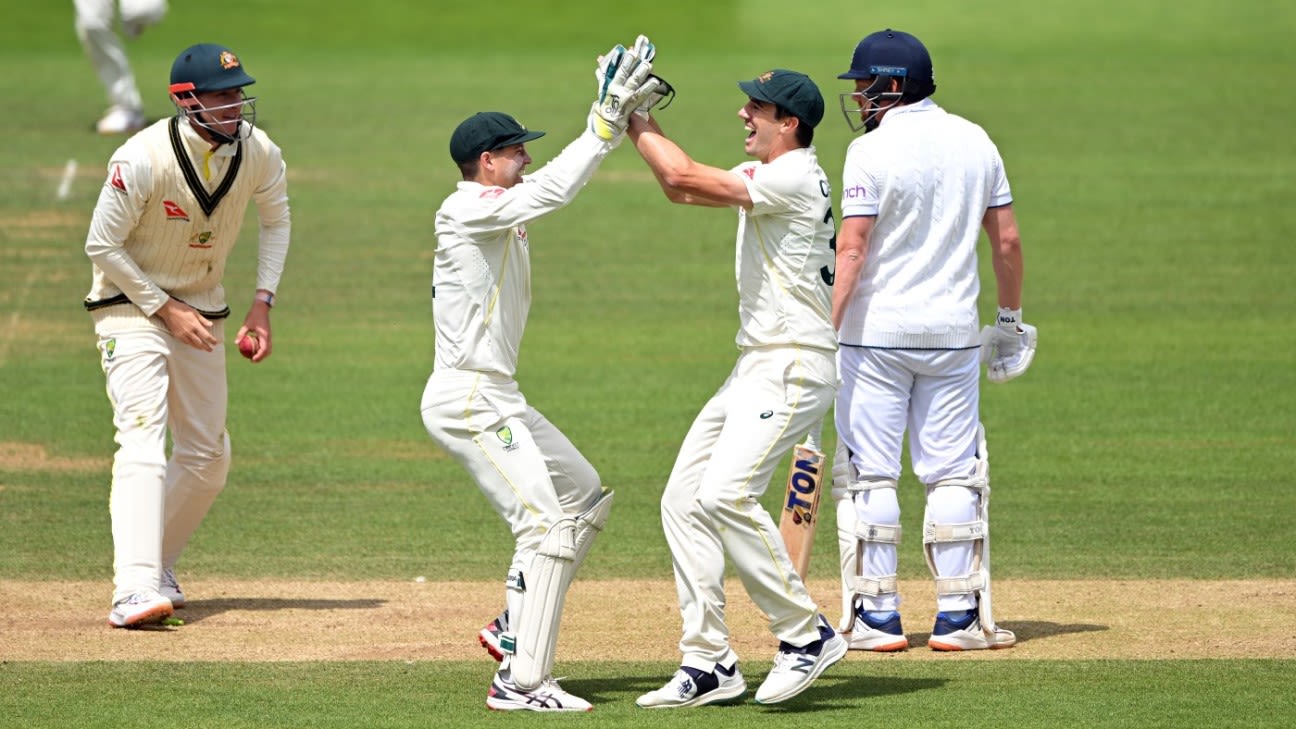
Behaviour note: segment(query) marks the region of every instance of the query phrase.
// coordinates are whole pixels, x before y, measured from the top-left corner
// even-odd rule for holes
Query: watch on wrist
[[[255,294],[255,300],[266,304],[267,306],[272,307],[275,305],[275,295],[268,292],[260,291]]]

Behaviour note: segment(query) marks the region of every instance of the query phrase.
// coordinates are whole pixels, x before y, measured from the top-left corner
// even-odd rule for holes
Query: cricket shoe
[[[115,602],[108,616],[108,622],[111,627],[132,628],[160,622],[173,614],[172,602],[155,590],[142,590]]]
[[[686,666],[679,668],[674,676],[662,687],[639,697],[635,703],[642,708],[679,708],[725,702],[741,697],[746,691],[746,684],[736,662],[727,669],[717,664],[714,670],[709,672]]]
[[[906,650],[909,646],[908,640],[904,634],[899,613],[894,611],[887,613],[880,613],[857,608],[854,617],[848,640],[848,649],[881,652],[894,652]]]
[[[170,600],[173,608],[177,609],[184,608],[186,604],[185,597],[176,579],[173,568],[164,568],[160,576],[160,594]]]
[[[932,634],[928,642],[929,647],[936,651],[953,651],[999,649],[1012,647],[1016,642],[1015,634],[1007,630],[995,627],[989,637],[982,628],[977,610],[973,609],[968,611],[938,612]]]
[[[112,106],[96,124],[96,132],[101,135],[114,135],[131,134],[147,127],[147,121],[140,111],[118,106]]]
[[[494,677],[486,702],[487,707],[492,710],[503,711],[569,712],[592,711],[593,707],[589,702],[563,690],[555,679],[547,678],[534,690],[523,690],[513,683],[510,671],[506,668],[501,668]]]
[[[499,616],[482,628],[478,635],[479,643],[496,661],[503,661],[505,653],[512,653],[512,640],[507,634],[509,630],[509,614],[506,608]]]
[[[799,647],[781,641],[779,651],[775,657],[772,669],[756,692],[755,699],[760,704],[778,703],[794,697],[803,691],[826,669],[843,658],[848,650],[847,641],[832,629],[821,614],[818,618],[819,639],[807,645]]]

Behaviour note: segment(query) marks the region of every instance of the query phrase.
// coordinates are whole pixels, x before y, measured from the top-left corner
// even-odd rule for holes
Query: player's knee
[[[660,510],[663,521],[676,521],[698,511],[698,505],[693,490],[684,488],[678,484],[668,483],[662,494],[660,501]]]
[[[927,512],[929,519],[937,523],[950,523],[971,521],[976,518],[979,495],[974,489],[963,486],[937,486],[928,489]]]
[[[724,489],[704,489],[696,498],[697,508],[703,513],[712,517],[727,513],[731,514],[741,512],[745,512],[759,505],[755,498],[751,496]]]
[[[97,12],[82,12],[79,8],[74,20],[74,27],[79,38],[83,40],[91,36],[97,35],[110,34],[114,32],[114,19],[111,13],[105,15]]]
[[[866,523],[891,525],[900,523],[900,509],[896,489],[892,488],[878,488],[855,493],[854,504],[856,513],[859,520]]]
[[[173,457],[176,466],[184,469],[192,476],[195,487],[211,491],[221,491],[225,486],[231,461],[231,451],[228,433],[222,433],[221,437],[214,441],[204,444],[191,443],[177,444]]]

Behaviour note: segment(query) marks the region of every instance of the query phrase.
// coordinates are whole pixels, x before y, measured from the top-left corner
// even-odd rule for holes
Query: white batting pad
[[[560,519],[546,534],[525,575],[525,589],[522,612],[516,630],[516,649],[510,664],[514,681],[519,688],[530,692],[539,687],[552,666],[566,593],[576,553],[575,540],[577,528],[576,518]]]

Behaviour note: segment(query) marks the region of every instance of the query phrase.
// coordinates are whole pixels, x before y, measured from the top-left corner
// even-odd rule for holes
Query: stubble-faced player
[[[1022,250],[1011,194],[999,152],[982,128],[941,108],[928,97],[935,91],[930,55],[919,40],[906,32],[887,30],[868,35],[856,46],[850,69],[839,78],[855,81],[855,92],[841,95],[841,108],[853,130],[868,130],[850,144],[845,160],[833,314],[840,341],[841,386],[835,410],[840,449],[834,469],[846,612],[852,650],[899,651],[909,646],[900,622],[896,574],[900,508],[896,494],[904,434],[908,429],[913,470],[927,492],[923,539],[928,565],[936,579],[937,615],[928,645],[937,651],[1009,648],[1016,636],[994,624],[991,607],[988,513],[989,487],[987,443],[979,419],[979,362],[985,355],[991,381],[1005,381],[1024,372],[1034,354],[1036,331],[1021,321]],[[976,247],[982,228],[989,237],[999,305],[998,323],[979,334],[977,304],[979,286]]]
[[[531,299],[528,223],[571,202],[623,136],[626,118],[655,87],[650,63],[618,46],[599,67],[607,73],[588,119],[588,129],[541,169],[522,177],[532,159],[525,144],[544,135],[499,112],[481,112],[461,122],[450,138],[450,153],[464,178],[435,214],[436,248],[433,277],[435,364],[421,401],[422,418],[429,435],[470,473],[491,505],[510,527],[516,546],[505,584],[506,612],[493,624],[492,647],[503,659],[487,696],[487,706],[494,710],[589,711],[592,704],[563,690],[551,674],[565,596],[572,579],[609,515],[613,492],[603,489],[595,469],[559,429],[527,403],[514,378]]]
[[[280,149],[255,124],[254,98],[245,98],[243,88],[255,82],[232,50],[209,42],[185,49],[172,64],[170,93],[179,113],[139,132],[113,153],[84,247],[93,264],[93,282],[85,303],[93,319],[119,446],[114,458],[110,507],[114,548],[115,590],[108,622],[115,627],[132,627],[161,620],[185,603],[173,571],[182,551],[225,484],[230,462],[230,442],[226,429],[227,395],[224,322],[231,313],[222,283],[227,260],[238,237],[249,201],[257,203],[260,227],[256,291],[238,334],[256,337],[251,361],[261,362],[271,354],[270,311],[289,247],[290,223],[285,166]],[[168,431],[172,442],[169,459],[166,448]]]
[[[697,416],[682,445],[661,500],[663,526],[672,555],[683,626],[681,669],[661,688],[638,698],[639,707],[674,708],[736,700],[747,690],[724,620],[724,574],[727,555],[755,604],[770,618],[770,629],[781,642],[772,669],[754,696],[757,702],[771,704],[795,697],[848,650],[845,641],[827,624],[790,561],[777,527],[759,502],[781,458],[824,417],[833,400],[836,385],[835,338],[829,321],[833,224],[830,187],[810,143],[824,109],[823,96],[810,78],[783,68],[737,84],[749,98],[738,114],[748,131],[744,151],[757,159],[727,170],[699,164],[665,136],[654,120],[635,117],[629,133],[669,199],[678,203],[738,209],[736,264],[740,325],[736,339],[740,354],[731,374]]]

